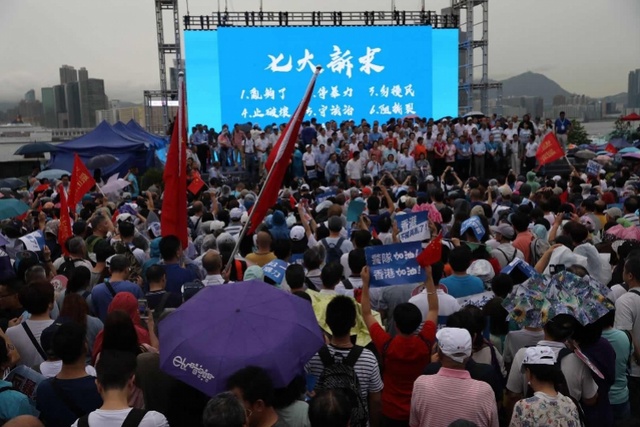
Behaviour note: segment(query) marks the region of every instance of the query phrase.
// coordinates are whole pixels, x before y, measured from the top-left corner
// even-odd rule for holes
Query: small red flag
[[[196,176],[191,182],[187,188],[189,192],[190,192],[195,195],[199,193],[202,188],[206,185],[204,181],[198,176]]]
[[[619,151],[610,143],[609,142],[605,148],[605,152],[606,151],[610,153],[615,154]]]
[[[293,195],[290,195],[289,202],[292,210],[295,209],[297,202],[297,201]]]
[[[553,133],[548,133],[544,138],[539,146],[537,150],[536,157],[538,161],[539,165],[544,165],[555,161],[565,156],[564,150],[562,148],[559,142]]]
[[[76,205],[89,190],[94,187],[96,183],[89,171],[76,152],[74,159],[74,164],[72,172],[68,198],[68,206],[75,212]]]
[[[416,259],[419,265],[424,268],[440,261],[442,257],[442,232],[436,236],[418,256]]]
[[[61,183],[58,188],[58,193],[60,197],[60,221],[58,233],[58,242],[61,247],[64,254],[68,255],[65,244],[68,239],[72,237],[71,219],[69,215],[69,210],[66,193]]]

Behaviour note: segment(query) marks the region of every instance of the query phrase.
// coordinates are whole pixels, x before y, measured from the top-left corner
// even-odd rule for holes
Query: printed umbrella
[[[0,180],[0,188],[8,188],[12,190],[15,190],[19,188],[26,187],[27,184],[22,180],[17,178],[8,178]]]
[[[0,220],[2,220],[16,217],[23,214],[29,210],[29,206],[20,200],[16,199],[5,198],[5,199],[0,200]]]
[[[575,157],[588,160],[592,159],[596,157],[596,153],[590,150],[588,150],[584,149],[584,150],[577,151],[574,155]]]
[[[104,168],[109,166],[118,162],[120,160],[116,156],[109,154],[102,154],[93,157],[86,162],[86,167],[89,169],[93,169]]]
[[[304,371],[304,366],[324,343],[323,336],[310,304],[297,296],[287,293],[259,280],[207,287],[199,292],[163,321],[160,330],[160,366],[163,371],[211,396],[225,390],[227,379],[238,370],[248,366],[257,366],[266,370],[277,388],[287,386],[293,378]]]
[[[58,179],[63,175],[67,174],[68,176],[71,173],[65,170],[57,169],[48,169],[50,170],[45,170],[39,173],[36,177],[38,179]]]

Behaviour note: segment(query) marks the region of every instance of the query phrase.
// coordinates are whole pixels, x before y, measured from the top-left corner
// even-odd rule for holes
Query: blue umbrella
[[[310,303],[258,280],[206,287],[185,303],[161,323],[159,339],[161,344],[160,366],[163,371],[210,396],[226,389],[227,379],[238,370],[248,366],[257,366],[266,370],[277,388],[286,386],[299,374],[304,372],[304,366],[324,344],[322,333]]]
[[[23,202],[17,199],[0,199],[0,220],[2,220],[16,217],[23,214],[29,210],[29,206]]]
[[[635,153],[640,152],[640,149],[633,147],[628,147],[621,149],[618,153],[622,154],[631,153]]]
[[[614,147],[617,149],[622,149],[628,147],[632,146],[631,145],[626,139],[622,138],[615,138],[609,141],[609,143]]]
[[[16,178],[6,178],[0,180],[0,188],[8,188],[12,190],[15,190],[19,188],[26,187],[27,185],[23,180]]]
[[[56,146],[46,142],[35,142],[22,145],[19,149],[15,151],[14,155],[22,155],[29,156],[38,155],[50,152],[53,152],[57,150]]]
[[[50,170],[45,170],[39,173],[36,177],[38,179],[58,179],[63,175],[67,174],[68,176],[71,173],[65,170],[55,169],[48,169]]]

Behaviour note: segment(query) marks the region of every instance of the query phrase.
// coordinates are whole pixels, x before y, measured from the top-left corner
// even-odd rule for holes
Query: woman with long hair
[[[64,302],[61,308],[59,318],[71,320],[81,325],[85,328],[89,352],[87,356],[89,363],[91,354],[96,338],[103,328],[103,324],[101,320],[95,317],[89,315],[89,307],[85,299],[78,293],[72,292],[65,297]],[[87,270],[85,267],[79,267],[75,270],[82,269]]]
[[[519,401],[515,405],[510,425],[512,427],[546,426],[551,427],[578,427],[582,425],[579,409],[573,399],[558,392],[566,381],[557,361],[557,354],[549,347],[545,346],[527,347],[522,368],[533,392],[533,396]]]

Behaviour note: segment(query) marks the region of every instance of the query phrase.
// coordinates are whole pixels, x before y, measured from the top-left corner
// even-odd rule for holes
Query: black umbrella
[[[93,169],[104,168],[109,166],[118,162],[120,160],[116,156],[109,154],[98,155],[93,157],[86,162],[86,167],[89,169]]]
[[[55,151],[57,150],[56,146],[46,142],[34,142],[32,143],[28,143],[21,146],[13,155],[37,155]]]
[[[19,188],[26,187],[26,183],[20,179],[16,178],[8,178],[4,179],[0,179],[0,188],[8,188],[12,190],[15,190]]]

